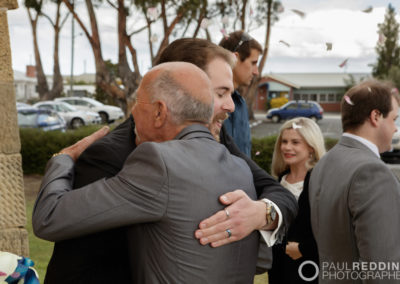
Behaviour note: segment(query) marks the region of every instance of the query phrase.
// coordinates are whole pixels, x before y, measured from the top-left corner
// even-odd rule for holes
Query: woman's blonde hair
[[[280,129],[279,135],[275,144],[271,168],[273,177],[277,177],[283,173],[284,171],[289,169],[289,166],[284,162],[281,150],[282,136],[284,130],[291,129],[295,129],[302,137],[305,141],[314,151],[312,157],[307,161],[306,165],[307,169],[312,169],[319,160],[326,152],[325,147],[324,139],[320,129],[318,125],[312,120],[308,118],[301,117],[299,118],[295,118],[285,122]]]

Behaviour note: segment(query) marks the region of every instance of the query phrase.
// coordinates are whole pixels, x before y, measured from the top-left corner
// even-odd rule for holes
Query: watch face
[[[277,214],[275,209],[274,206],[271,206],[271,211],[270,215],[272,220],[274,221],[276,218],[276,214]]]

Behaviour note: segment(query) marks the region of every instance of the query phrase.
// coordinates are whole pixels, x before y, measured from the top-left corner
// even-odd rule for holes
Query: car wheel
[[[101,123],[104,124],[108,124],[108,117],[107,113],[103,112],[100,112],[99,114],[101,118]]]
[[[315,122],[317,122],[317,117],[316,116],[312,116],[309,118]]]
[[[82,119],[78,118],[74,118],[71,122],[71,127],[72,129],[76,129],[84,125],[84,123]]]
[[[273,115],[271,119],[272,119],[273,122],[277,123],[281,120],[280,119],[279,115]]]

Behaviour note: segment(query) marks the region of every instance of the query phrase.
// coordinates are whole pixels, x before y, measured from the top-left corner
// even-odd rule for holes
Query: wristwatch
[[[275,207],[272,202],[266,199],[262,199],[262,201],[266,203],[266,225],[270,225],[271,224],[276,220],[277,212],[275,208]]]

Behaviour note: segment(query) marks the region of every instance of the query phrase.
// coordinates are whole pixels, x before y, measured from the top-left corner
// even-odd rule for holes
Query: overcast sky
[[[376,56],[375,47],[378,40],[378,23],[383,23],[385,12],[390,2],[395,8],[398,14],[400,7],[400,0],[387,1],[380,0],[283,0],[284,12],[280,14],[280,20],[272,26],[269,55],[263,73],[302,72],[371,72],[370,64],[376,62]],[[13,69],[21,71],[25,71],[26,64],[34,64],[33,47],[31,29],[26,10],[20,1],[20,9],[8,11],[8,18],[12,51]],[[103,58],[117,62],[117,55],[116,12],[112,9],[104,7],[97,11],[103,46]],[[90,46],[85,36],[79,35],[81,31],[75,22],[75,47],[74,74],[89,73],[95,73],[94,59]],[[53,32],[46,19],[42,18],[39,22],[38,28],[40,49],[42,57],[42,61],[46,74],[52,74]],[[71,28],[70,19],[61,32],[60,51],[61,74],[69,75],[71,68]],[[143,74],[148,68],[150,60],[147,44],[145,40],[147,34],[143,33],[134,37],[134,45],[139,55],[139,64]],[[264,43],[265,26],[249,31],[260,43]],[[213,30],[213,42],[218,43],[222,36],[219,30],[218,23],[211,23],[209,28]],[[86,15],[84,4],[78,4],[81,16]],[[305,17],[301,17],[291,9],[301,10],[305,13]],[[348,57],[347,66],[343,68],[338,67]],[[373,6],[372,12],[367,13],[362,11]],[[327,50],[327,42],[332,43],[332,50]],[[400,16],[396,14],[396,19],[400,23]]]

